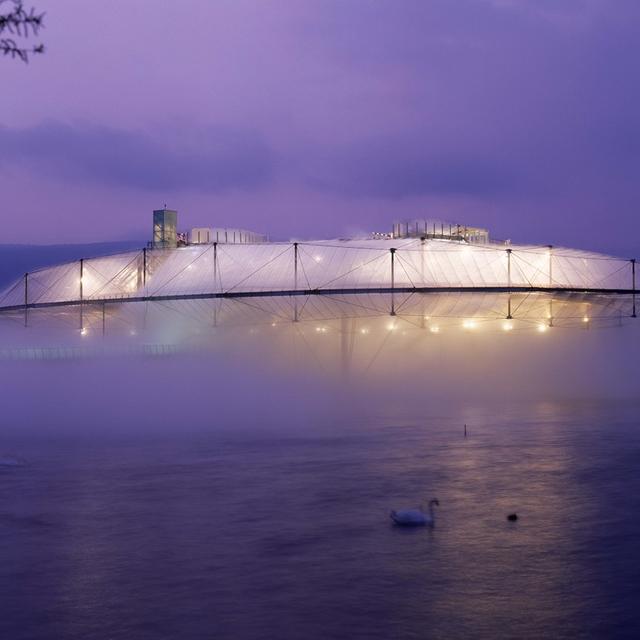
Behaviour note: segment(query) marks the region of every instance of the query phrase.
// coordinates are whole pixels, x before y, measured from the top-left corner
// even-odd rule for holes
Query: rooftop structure
[[[176,248],[177,244],[177,211],[169,209],[165,208],[153,211],[153,234],[152,247],[158,249],[165,249]]]
[[[473,227],[456,223],[445,222],[440,220],[422,219],[394,223],[392,235],[393,238],[411,238],[442,239],[464,241],[476,244],[485,244],[489,243],[489,233],[487,229]]]
[[[187,233],[178,231],[178,211],[169,209],[165,208],[153,211],[153,235],[149,247],[155,249],[170,249],[191,244],[211,244],[215,243],[232,244],[250,244],[266,242],[267,238],[265,235],[244,229],[212,227],[194,227]]]
[[[192,229],[189,234],[189,244],[211,244],[215,243],[228,244],[252,244],[266,242],[267,239],[265,235],[243,229],[227,228],[220,228],[198,227]]]

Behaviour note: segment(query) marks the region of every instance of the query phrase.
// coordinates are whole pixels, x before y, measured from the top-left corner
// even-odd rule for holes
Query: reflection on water
[[[630,397],[637,391],[638,323],[633,296],[517,294],[440,293],[436,294],[255,297],[240,299],[195,299],[31,310],[0,315],[0,361],[90,359],[135,355],[149,357],[194,356],[207,371],[206,378],[228,393],[237,381],[237,396],[244,396],[242,386],[263,394],[265,372],[286,377],[279,382],[269,375],[269,398],[283,396],[282,402],[340,391],[346,404],[352,407],[358,398],[367,403],[382,400],[400,405],[417,397],[431,405],[445,399],[481,400],[486,397],[537,399],[577,397]],[[172,387],[182,386],[185,376],[170,373]],[[144,365],[134,363],[126,366],[129,371]],[[165,365],[179,369],[179,362]],[[155,375],[144,373],[144,381]]]
[[[386,328],[421,329],[434,333],[455,328],[512,331],[531,329],[542,331],[553,327],[582,328],[619,326],[636,315],[636,301],[633,295],[514,293],[416,293],[402,294],[362,294],[295,296],[260,296],[241,298],[195,298],[178,300],[114,303],[95,303],[4,312],[0,315],[5,325],[75,331],[82,336],[133,336],[144,333],[175,341],[214,329],[223,329],[317,323],[316,331],[323,332],[323,323],[339,320],[355,320],[362,335],[370,332],[369,322],[381,318],[392,318],[384,323]]]
[[[640,572],[635,546],[640,532],[639,426],[640,370],[637,324],[629,297],[438,295],[390,297],[382,295],[171,302],[96,308],[33,311],[1,318],[3,413],[0,456],[22,464],[0,466],[0,547],[6,551],[0,566],[0,637],[17,638],[424,638],[638,637],[640,625],[636,604]],[[435,495],[441,502],[434,531],[392,528],[387,511],[429,501]],[[516,524],[505,521],[507,512],[521,516]]]

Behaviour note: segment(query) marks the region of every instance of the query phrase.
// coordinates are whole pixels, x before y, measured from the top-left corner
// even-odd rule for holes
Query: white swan
[[[439,507],[439,501],[434,498],[428,504],[429,514],[425,513],[422,507],[414,509],[409,509],[397,511],[392,510],[390,513],[391,518],[395,524],[403,526],[428,526],[433,527],[435,523],[435,514],[433,509],[434,505]]]

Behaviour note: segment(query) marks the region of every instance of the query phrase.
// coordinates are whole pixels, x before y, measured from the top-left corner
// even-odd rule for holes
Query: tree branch
[[[0,53],[13,59],[18,58],[28,64],[30,54],[44,54],[44,45],[40,44],[29,47],[21,46],[17,43],[14,37],[25,38],[36,36],[44,25],[44,13],[37,14],[33,7],[28,11],[24,8],[22,0],[11,0],[14,9],[5,13],[0,13],[0,36],[6,31],[11,37],[0,38]],[[1,5],[10,0],[0,0]]]

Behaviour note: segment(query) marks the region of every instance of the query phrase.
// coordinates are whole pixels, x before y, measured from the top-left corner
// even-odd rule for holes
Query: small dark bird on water
[[[518,520],[518,516],[516,513],[512,513],[507,516],[507,520],[511,522],[514,522]]]

